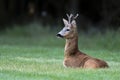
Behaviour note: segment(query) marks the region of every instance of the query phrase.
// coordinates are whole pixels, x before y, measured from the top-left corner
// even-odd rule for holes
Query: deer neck
[[[76,36],[70,39],[66,39],[65,49],[64,52],[65,56],[75,56],[73,55],[77,54],[78,50],[79,52],[78,47],[78,35],[76,35]]]

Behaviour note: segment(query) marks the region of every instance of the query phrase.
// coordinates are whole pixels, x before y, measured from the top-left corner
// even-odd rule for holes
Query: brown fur
[[[64,54],[65,55],[64,62],[63,61],[64,66],[69,67],[78,68],[76,67],[85,68],[104,68],[108,67],[107,63],[105,61],[91,57],[83,53],[78,50],[78,38],[77,34],[73,37],[75,38],[67,39],[66,38],[66,42]]]

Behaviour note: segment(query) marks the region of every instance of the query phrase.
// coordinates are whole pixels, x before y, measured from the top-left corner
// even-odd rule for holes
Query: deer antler
[[[66,14],[68,18],[68,23],[71,23],[71,21],[76,19],[79,15],[80,14],[76,14],[76,16],[73,16],[73,14],[67,15],[69,14]]]
[[[67,14],[66,14],[68,18],[68,23],[72,22],[71,21],[72,16],[73,18],[73,14],[70,14],[70,16]]]
[[[73,20],[75,20],[79,15],[80,14],[75,14],[77,15],[73,17]]]

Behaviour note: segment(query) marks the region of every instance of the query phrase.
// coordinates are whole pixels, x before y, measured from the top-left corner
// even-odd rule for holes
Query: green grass
[[[90,69],[81,69],[77,68],[77,69],[68,68],[64,68],[62,64],[62,63],[64,56],[63,52],[64,48],[65,40],[56,38],[56,33],[60,30],[58,29],[50,31],[48,27],[44,28],[38,27],[38,25],[37,24],[33,24],[25,27],[26,28],[21,28],[17,27],[12,29],[7,29],[6,32],[1,32],[0,39],[0,80],[119,80],[120,76],[120,44],[119,31],[115,32],[110,30],[105,34],[103,35],[99,33],[98,33],[91,35],[86,35],[82,33],[79,36],[79,46],[80,50],[94,57],[102,59],[108,62],[110,68],[106,69],[94,69],[96,70]]]

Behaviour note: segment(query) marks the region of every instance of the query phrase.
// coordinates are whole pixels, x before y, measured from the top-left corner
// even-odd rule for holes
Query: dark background
[[[21,25],[28,24],[32,21],[37,21],[41,23],[43,25],[49,25],[52,27],[63,24],[62,23],[62,18],[65,17],[66,19],[66,13],[72,13],[74,14],[79,13],[79,19],[78,17],[77,22],[78,24],[80,29],[84,30],[88,30],[92,28],[100,30],[103,30],[107,28],[116,30],[117,29],[119,28],[120,24],[120,0],[0,0],[0,30],[4,30],[7,27],[13,27],[10,25],[16,24]]]

